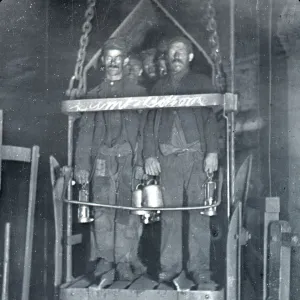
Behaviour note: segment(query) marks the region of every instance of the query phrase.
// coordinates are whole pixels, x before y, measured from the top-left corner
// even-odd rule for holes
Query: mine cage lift
[[[246,213],[247,184],[250,175],[252,160],[249,156],[237,173],[235,169],[235,114],[238,110],[238,97],[234,89],[234,1],[231,1],[231,70],[232,74],[231,91],[227,92],[224,83],[224,78],[212,1],[208,1],[209,22],[211,56],[207,55],[200,45],[176,20],[158,0],[142,0],[112,36],[120,36],[129,30],[134,30],[134,16],[146,9],[147,15],[142,15],[147,18],[153,10],[152,5],[160,9],[182,34],[189,38],[197,49],[201,52],[211,65],[213,81],[219,91],[215,94],[179,95],[100,99],[84,99],[87,89],[87,72],[93,67],[97,67],[97,62],[101,54],[101,49],[97,52],[87,65],[83,67],[88,41],[88,36],[91,30],[91,21],[94,14],[95,0],[88,0],[88,8],[85,15],[86,19],[83,28],[83,33],[74,76],[70,79],[70,84],[67,94],[71,99],[62,102],[62,112],[68,115],[68,166],[61,168],[54,157],[50,158],[54,205],[56,237],[55,248],[55,286],[60,298],[64,300],[77,299],[85,300],[104,299],[199,299],[238,300],[242,299],[243,276],[242,271],[243,259],[253,257],[259,267],[259,275],[253,266],[248,266],[250,277],[260,276],[259,293],[253,299],[289,299],[289,288],[286,283],[289,278],[289,265],[281,265],[284,256],[289,261],[290,249],[288,240],[290,229],[287,223],[279,220],[279,198],[258,199],[247,203],[247,208],[259,217],[263,226],[262,233],[259,237],[262,242],[263,246],[250,243],[249,256],[243,254],[242,248],[256,232],[256,228],[248,227]],[[82,235],[73,233],[73,218],[72,209],[75,205],[83,212],[87,213],[90,207],[97,207],[135,211],[140,208],[97,204],[88,201],[82,202],[74,199],[72,182],[74,125],[75,121],[81,112],[90,112],[120,110],[157,109],[176,107],[206,107],[213,107],[222,112],[226,122],[225,130],[226,142],[225,198],[226,202],[226,250],[224,280],[224,285],[220,289],[214,290],[177,291],[161,289],[158,283],[150,280],[142,284],[143,288],[136,288],[135,282],[124,286],[119,282],[113,282],[109,285],[97,286],[90,283],[84,275],[73,279],[72,256],[72,247],[82,242]],[[195,210],[204,211],[210,209],[216,209],[220,204],[220,197],[207,205],[195,207],[156,207],[155,211],[176,210]],[[142,207],[146,211],[153,211],[153,208]],[[145,22],[145,27],[149,26],[149,22]],[[268,264],[268,254],[271,258]],[[74,87],[78,80],[78,87]],[[140,17],[137,22],[142,22]]]

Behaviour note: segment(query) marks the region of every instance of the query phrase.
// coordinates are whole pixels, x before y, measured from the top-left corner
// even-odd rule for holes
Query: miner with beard
[[[132,183],[134,179],[140,180],[143,176],[143,171],[141,159],[141,151],[136,151],[140,123],[142,115],[135,111],[105,111],[107,112],[87,113],[82,115],[79,126],[79,133],[75,156],[75,177],[78,183],[83,185],[91,182],[92,199],[95,203],[131,206]],[[95,274],[100,275],[115,267],[119,280],[132,280],[137,276],[145,272],[145,268],[138,258],[138,245],[142,230],[139,217],[131,214],[127,211],[100,209],[96,209],[95,218],[91,232],[91,261],[97,262]],[[102,60],[105,68],[105,78],[102,83],[88,93],[86,98],[109,98],[143,96],[147,95],[145,89],[124,75],[124,67],[128,61],[126,47],[126,43],[121,39],[111,38],[104,44]]]
[[[181,108],[154,110],[149,112],[147,122],[145,127],[144,144],[145,172],[151,176],[159,176],[165,207],[180,207],[184,205],[186,198],[188,206],[198,206],[204,203],[204,190],[203,185],[207,179],[206,174],[215,172],[218,167],[218,126],[212,109],[205,107],[201,108]],[[176,211],[167,211],[162,213],[161,255],[160,259],[161,269],[159,276],[160,281],[171,281],[183,272],[192,279],[197,286],[204,284],[214,284],[211,278],[210,263],[210,235],[209,216],[200,215],[199,211],[191,211],[187,214]],[[166,56],[169,69],[167,74],[156,83],[152,91],[152,95],[176,95],[214,93],[215,90],[209,77],[191,72],[190,65],[194,56],[191,43],[183,37],[176,37],[169,41]],[[183,228],[183,217],[189,220],[188,233],[187,231],[188,243],[186,248],[189,252],[187,264],[183,266],[183,236],[187,228]]]

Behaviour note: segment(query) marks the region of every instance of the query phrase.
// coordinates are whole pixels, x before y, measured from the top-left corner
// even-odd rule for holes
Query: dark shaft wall
[[[39,167],[38,186],[32,259],[31,294],[31,299],[51,299],[54,267],[53,251],[54,247],[54,223],[49,171],[49,156],[53,154],[62,165],[66,164],[67,146],[67,117],[60,113],[60,102],[66,98],[64,94],[74,70],[85,8],[85,1],[65,1],[12,1],[0,2],[0,42],[1,46],[0,63],[0,109],[4,109],[4,144],[26,147],[39,146],[41,154]],[[25,235],[29,181],[29,169],[26,165],[8,162],[2,164],[2,179],[3,187],[1,191],[0,206],[0,246],[3,250],[4,222],[8,221],[12,223],[12,247],[11,256],[10,295],[9,299],[20,299],[20,294],[22,283],[24,255]],[[115,28],[118,20],[114,20],[108,15],[110,9],[106,1],[101,1],[101,5],[97,6],[98,14],[91,39],[93,46],[88,49],[92,54]],[[3,254],[0,250],[0,268],[2,273]]]

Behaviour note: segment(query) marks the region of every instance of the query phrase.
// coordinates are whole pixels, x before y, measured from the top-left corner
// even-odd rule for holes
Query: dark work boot
[[[138,259],[133,263],[131,264],[135,276],[139,276],[145,274],[147,270],[147,267]]]
[[[217,284],[214,280],[211,279],[211,275],[210,272],[208,272],[204,271],[204,272],[199,271],[195,271],[190,273],[191,278],[194,282],[196,285],[198,290],[209,290],[213,291],[217,289],[218,285]]]
[[[173,279],[173,283],[175,286],[177,291],[187,291],[191,290],[191,288],[195,286],[195,283],[191,280],[187,278],[186,273],[185,271],[182,271],[179,276]]]
[[[158,276],[159,278],[158,277],[159,282],[170,282],[180,274],[182,270],[178,267],[177,263],[176,265],[174,265],[170,268],[168,268],[168,270],[161,271]]]
[[[177,275],[177,274],[166,272],[160,272],[158,276],[158,277],[159,282],[166,282],[164,283],[172,282],[172,281]]]
[[[130,281],[134,280],[137,276],[134,274],[130,264],[128,263],[121,262],[117,264],[116,268],[118,280],[123,281]]]
[[[98,277],[102,275],[107,272],[113,268],[113,263],[109,262],[102,258],[98,261],[98,262],[95,269],[94,274],[95,277]]]

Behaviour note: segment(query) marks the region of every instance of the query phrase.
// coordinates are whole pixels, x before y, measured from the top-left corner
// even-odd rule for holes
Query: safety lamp
[[[89,206],[82,204],[84,205],[79,205],[78,210],[78,222],[81,223],[89,223],[94,221],[95,220],[91,217],[90,208]],[[85,184],[83,185],[82,185],[80,190],[79,191],[79,201],[83,203],[85,203],[89,202],[89,184]]]
[[[215,181],[213,181],[213,173],[208,173],[207,176],[207,180],[205,184],[204,183],[205,191],[205,196],[204,205],[207,206],[211,206],[216,204],[215,198],[214,196],[217,186]],[[204,215],[210,216],[214,216],[217,214],[216,207],[215,205],[215,207],[211,207],[201,211],[200,213]]]

